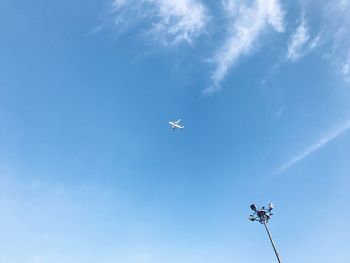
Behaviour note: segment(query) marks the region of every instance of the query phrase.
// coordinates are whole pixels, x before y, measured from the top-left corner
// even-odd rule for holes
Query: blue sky
[[[270,226],[282,259],[289,262],[349,262],[348,238],[350,229],[347,225],[350,181],[349,177],[350,123],[350,0],[324,1],[242,0],[174,0],[48,1],[0,0],[0,262],[25,263],[68,262],[183,263],[273,262],[275,258],[263,228],[247,220],[252,202],[264,205],[273,200],[277,207]],[[182,118],[185,130],[173,133],[167,121]]]

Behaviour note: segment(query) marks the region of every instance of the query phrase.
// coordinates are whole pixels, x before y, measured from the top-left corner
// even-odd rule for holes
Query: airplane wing
[[[177,124],[182,120],[180,119],[175,122]]]

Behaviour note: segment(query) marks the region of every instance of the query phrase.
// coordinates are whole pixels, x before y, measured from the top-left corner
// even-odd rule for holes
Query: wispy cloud
[[[114,0],[113,4],[114,22],[117,29],[121,31],[126,28],[131,27],[137,24],[141,26],[143,31],[142,33],[147,39],[167,47],[171,47],[183,43],[190,43],[201,34],[205,32],[205,28],[209,18],[206,7],[198,0],[126,0]]]
[[[293,62],[304,56],[306,53],[317,47],[320,39],[320,37],[318,36],[312,39],[311,39],[309,31],[309,28],[306,21],[304,17],[304,15],[302,15],[301,21],[295,31],[292,35],[288,44],[287,59],[288,60],[292,62]]]
[[[276,174],[280,174],[305,158],[316,151],[325,146],[330,142],[350,129],[350,120],[349,120],[335,128],[327,134],[318,139],[317,142],[311,145],[301,152],[293,157],[288,161],[277,169],[277,170]]]
[[[342,69],[342,73],[346,81],[350,81],[350,53],[346,62],[345,62]]]
[[[291,35],[289,40],[287,44],[287,52],[284,58],[281,58],[281,60],[271,68],[267,75],[265,76],[261,82],[261,85],[265,85],[266,83],[276,72],[284,63],[290,62],[294,62],[306,55],[309,52],[315,49],[320,46],[321,38],[320,32],[317,36],[313,37],[310,36],[310,29],[305,18],[305,12],[303,8],[299,24],[298,25],[295,30]]]
[[[248,55],[253,50],[254,46],[262,32],[270,25],[276,32],[284,32],[284,20],[283,22],[284,13],[278,0],[257,0],[250,4],[251,1],[241,0],[222,0],[222,4],[224,9],[229,18],[229,26],[230,30],[226,39],[222,47],[219,49],[211,60],[215,66],[215,70],[211,73],[211,85],[205,91],[210,93],[219,89],[221,81],[225,78],[230,68],[244,55]]]
[[[350,1],[348,0],[339,0],[338,4],[341,9],[346,10],[346,7],[347,9],[350,5]]]
[[[324,6],[324,14],[325,34],[324,34],[327,39],[328,44],[331,46],[330,51],[325,55],[323,57],[330,60],[330,61],[335,67],[339,69],[340,73],[343,75],[345,80],[349,81],[350,79],[349,69],[350,65],[350,15],[349,17],[350,9],[350,0],[334,0],[336,1],[331,1]]]
[[[301,57],[303,52],[302,51],[303,48],[309,40],[310,38],[307,25],[304,18],[302,18],[302,20],[300,24],[297,28],[295,32],[291,37],[290,41],[288,45],[288,49],[287,58],[292,61],[294,61]]]

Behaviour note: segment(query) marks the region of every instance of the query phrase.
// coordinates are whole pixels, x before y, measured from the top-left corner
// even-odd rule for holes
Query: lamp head
[[[257,209],[255,205],[256,204],[251,204],[250,207],[253,211],[256,211]]]

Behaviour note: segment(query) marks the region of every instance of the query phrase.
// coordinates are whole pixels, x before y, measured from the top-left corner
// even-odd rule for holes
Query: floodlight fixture
[[[248,219],[251,221],[255,221],[256,220],[253,215],[250,215]]]
[[[257,209],[255,205],[256,204],[251,204],[250,207],[252,210],[256,212],[257,210]]]
[[[274,205],[271,201],[269,204],[269,211],[273,210],[274,209]]]

